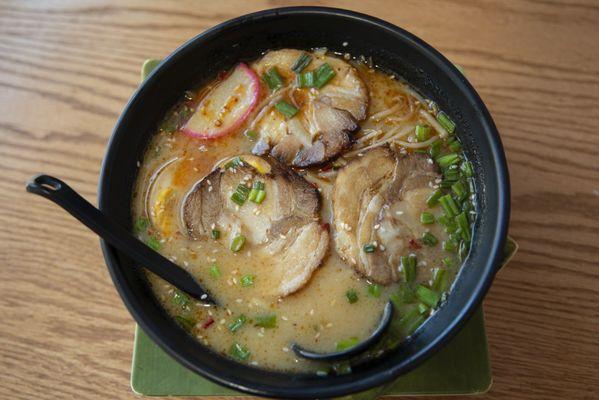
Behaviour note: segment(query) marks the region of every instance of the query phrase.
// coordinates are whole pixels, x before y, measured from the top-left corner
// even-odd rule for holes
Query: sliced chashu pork
[[[313,70],[327,62],[334,70],[336,75],[322,89],[294,87],[295,75],[291,68],[304,51],[291,49],[285,49],[269,52],[251,66],[261,76],[275,66],[286,84],[286,88],[280,89],[281,94],[274,97],[273,103],[279,100],[284,100],[295,105],[300,111],[290,120],[273,108],[261,115],[251,126],[259,135],[259,140],[252,152],[261,155],[269,151],[276,158],[285,164],[300,167],[305,167],[321,164],[334,158],[353,144],[353,134],[359,130],[358,121],[365,119],[368,105],[368,92],[356,69],[344,61],[334,57],[312,54],[313,59],[303,72]]]
[[[435,182],[440,176],[434,165],[427,156],[421,154],[401,155],[385,147],[378,147],[353,160],[339,172],[333,190],[333,197],[335,240],[336,249],[343,259],[371,281],[382,284],[388,284],[399,280],[399,272],[400,256],[410,253],[410,241],[421,237],[427,228],[419,222],[420,214],[426,210],[426,198],[432,193]],[[363,249],[366,244],[377,244],[374,253],[366,253]]]
[[[269,268],[269,279],[275,282],[268,294],[283,297],[300,289],[308,282],[312,274],[322,262],[328,249],[328,231],[322,227],[319,220],[320,200],[317,190],[302,177],[274,162],[269,162],[253,155],[243,155],[238,158],[243,162],[234,168],[219,167],[197,183],[185,197],[182,206],[182,222],[189,236],[194,239],[210,236],[213,229],[218,229],[221,233],[221,241],[228,243],[239,234],[246,236],[246,246],[251,246],[252,251],[263,255],[272,261],[264,268]],[[240,183],[250,187],[255,180],[263,182],[266,196],[263,202],[258,205],[249,201],[240,206],[231,200],[231,195]]]

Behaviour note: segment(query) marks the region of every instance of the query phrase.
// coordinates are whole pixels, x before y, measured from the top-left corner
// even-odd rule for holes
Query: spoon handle
[[[187,271],[167,259],[147,246],[126,230],[114,222],[82,197],[63,181],[48,175],[37,175],[28,182],[26,187],[27,191],[44,197],[60,206],[73,216],[116,248],[129,256],[135,261],[170,283],[192,296],[205,302],[215,303],[211,297]]]

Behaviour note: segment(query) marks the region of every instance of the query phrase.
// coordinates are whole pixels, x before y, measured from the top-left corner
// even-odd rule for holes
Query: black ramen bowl
[[[188,88],[206,83],[239,62],[255,59],[268,49],[326,47],[332,51],[370,57],[378,67],[402,76],[423,94],[436,102],[456,122],[465,153],[473,163],[475,171],[476,197],[479,212],[474,228],[472,247],[447,302],[409,339],[374,362],[357,368],[349,375],[320,377],[313,375],[270,372],[233,361],[204,346],[190,336],[171,319],[154,297],[143,275],[130,259],[105,242],[101,243],[105,258],[117,290],[134,318],[143,329],[162,349],[191,370],[219,384],[254,395],[284,398],[319,398],[334,397],[362,391],[384,384],[413,369],[444,346],[461,328],[481,303],[499,267],[507,231],[510,208],[510,193],[508,171],[499,135],[487,109],[474,89],[457,69],[437,51],[410,33],[379,19],[345,10],[313,7],[295,7],[268,10],[246,15],[221,24],[195,37],[166,58],[134,94],[118,120],[105,156],[99,186],[99,208],[123,226],[131,226],[130,202],[137,171],[136,162],[141,159],[149,139],[166,113]]]

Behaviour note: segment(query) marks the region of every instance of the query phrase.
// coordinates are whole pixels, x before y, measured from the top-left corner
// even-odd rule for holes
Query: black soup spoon
[[[27,191],[44,197],[60,206],[109,243],[130,257],[136,262],[151,271],[176,287],[202,302],[216,304],[215,300],[200,285],[191,274],[147,246],[122,227],[109,218],[87,201],[64,182],[51,176],[45,175],[37,175],[28,182],[26,187]]]

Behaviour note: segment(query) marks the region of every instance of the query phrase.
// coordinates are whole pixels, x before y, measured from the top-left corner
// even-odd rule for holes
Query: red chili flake
[[[409,240],[409,245],[411,249],[416,250],[421,249],[422,247],[422,246],[417,240],[412,238],[412,239]]]
[[[320,170],[320,171],[325,172],[331,170],[333,167],[331,163],[324,165]]]
[[[218,74],[217,79],[218,80],[223,80],[227,75],[228,71],[224,70],[226,71],[222,71]]]
[[[321,226],[322,229],[328,231],[326,232],[330,231],[330,224],[328,223],[322,223]]]
[[[211,316],[202,326],[203,329],[206,329],[210,327],[215,321]]]

